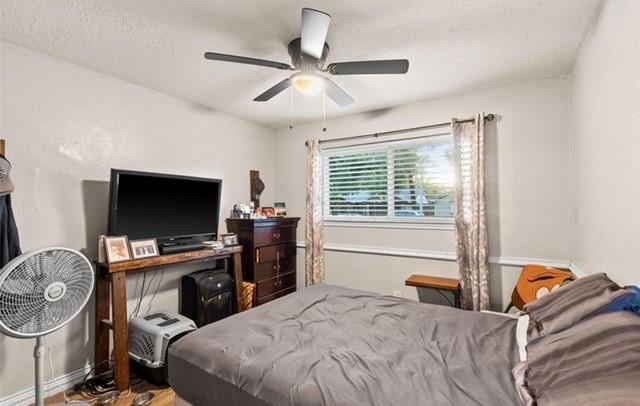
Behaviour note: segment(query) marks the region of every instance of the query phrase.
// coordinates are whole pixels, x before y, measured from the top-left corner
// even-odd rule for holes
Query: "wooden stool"
[[[453,307],[457,308],[461,308],[461,294],[460,283],[458,279],[414,274],[405,280],[405,285],[420,288],[434,289],[442,294],[442,291],[447,291],[452,293],[454,297]],[[451,302],[447,299],[450,304]]]

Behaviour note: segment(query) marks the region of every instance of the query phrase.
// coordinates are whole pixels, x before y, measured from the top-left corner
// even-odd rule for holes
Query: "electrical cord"
[[[147,284],[147,278],[146,271],[143,275],[142,284],[136,305],[132,312],[129,316],[129,320],[140,315],[141,310],[143,306],[144,299],[149,293],[157,276],[158,270],[155,270]],[[164,276],[164,268],[161,272],[160,277],[156,284],[155,289],[150,301],[147,305],[147,313],[151,312],[151,307],[156,297],[163,280]],[[137,279],[136,284],[136,291],[137,289],[139,279]]]
[[[130,314],[129,316],[129,320],[136,316],[136,312],[137,312],[140,305],[140,303],[144,286],[146,279],[146,272],[143,273],[142,287],[140,291],[136,305],[133,310]],[[139,274],[136,279],[136,285],[134,290],[138,290],[138,289],[140,278]]]
[[[124,395],[121,393],[118,397],[118,399],[122,399],[127,398],[132,395],[132,386],[131,383],[127,390],[127,394],[125,395]]]
[[[145,271],[143,275],[142,285],[138,299],[137,303],[133,311],[129,317],[129,321],[134,317],[138,317],[141,310],[144,297],[146,297],[150,290],[154,280],[157,274],[157,270],[155,270],[150,279],[148,286],[146,281],[147,279],[147,274]]]
[[[134,313],[134,317],[136,317],[139,315],[140,309],[144,295],[147,276],[147,272],[144,272],[142,280],[142,284],[138,299],[138,300]]]
[[[150,313],[152,305],[156,297],[163,280],[164,274],[164,269],[163,269],[160,274],[160,278],[156,286],[154,293],[151,298],[147,306],[147,313]]]
[[[139,316],[142,309],[145,297],[147,297],[152,287],[157,274],[157,270],[152,273],[145,290],[143,286],[143,289],[140,298],[140,304],[135,317]]]
[[[116,389],[113,371],[109,370],[101,374],[89,378],[92,372],[100,365],[111,360],[105,360],[95,365],[87,374],[86,374],[81,383],[75,386],[74,389],[77,392],[82,392],[85,397],[96,398]],[[141,378],[134,375],[131,379],[131,383],[127,395],[122,396],[122,394],[118,395],[121,397],[128,397],[131,392],[131,387],[139,384],[143,381]]]
[[[48,354],[49,365],[50,369],[50,379],[53,380],[55,376],[53,363],[52,356],[52,351],[46,340],[46,337],[43,337],[43,343],[45,347]],[[67,391],[63,389],[62,393],[64,398],[64,405],[80,404],[84,404],[88,402],[93,402],[95,400],[72,400],[68,398]]]
[[[88,377],[95,371],[97,367],[105,363],[112,361],[111,359],[107,360],[104,360],[98,363],[91,368],[84,377],[81,383],[73,389],[80,392],[84,387],[87,390],[82,393],[85,395],[93,398],[105,393],[115,388],[112,371],[110,370],[104,372],[91,378]]]

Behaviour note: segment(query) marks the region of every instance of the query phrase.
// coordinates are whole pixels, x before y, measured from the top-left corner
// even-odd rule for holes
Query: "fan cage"
[[[94,270],[88,259],[78,251],[63,247],[47,247],[23,254],[10,262],[0,271],[0,332],[16,338],[29,338],[41,336],[52,332],[64,326],[71,320],[85,307],[93,292],[95,279]],[[59,298],[50,296],[51,286],[61,286],[60,282],[66,287]]]

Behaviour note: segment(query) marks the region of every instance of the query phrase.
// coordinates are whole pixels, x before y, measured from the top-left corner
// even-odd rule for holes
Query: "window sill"
[[[454,228],[454,222],[412,222],[390,221],[366,221],[344,220],[331,220],[325,220],[323,223],[325,227],[335,227],[358,228],[390,229],[407,229],[430,230],[439,230],[452,231]]]

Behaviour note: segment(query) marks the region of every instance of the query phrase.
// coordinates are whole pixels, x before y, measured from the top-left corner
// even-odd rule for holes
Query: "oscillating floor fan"
[[[37,406],[44,405],[44,359],[45,347],[42,337],[62,327],[75,317],[84,307],[92,294],[94,285],[94,271],[88,259],[77,251],[61,247],[48,247],[23,254],[10,262],[0,271],[0,332],[15,338],[37,338],[34,350],[35,368],[35,397]]]

